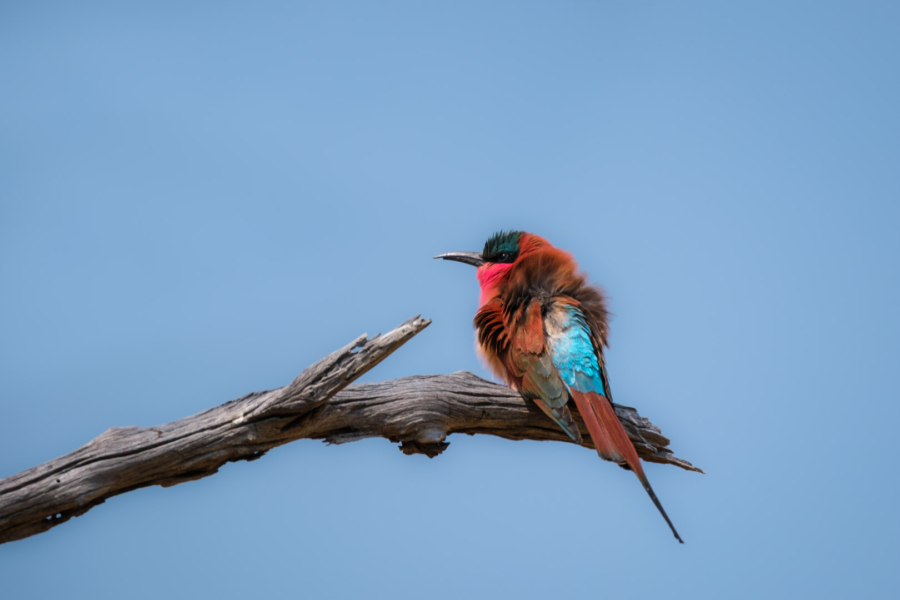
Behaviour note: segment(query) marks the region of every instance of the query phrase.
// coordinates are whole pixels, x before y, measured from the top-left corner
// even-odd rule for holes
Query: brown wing
[[[533,299],[506,315],[499,299],[487,304],[476,315],[475,323],[478,330],[479,343],[490,365],[501,367],[504,372],[499,374],[518,389],[525,398],[532,400],[575,441],[581,443],[582,437],[567,406],[569,394],[553,364],[545,343],[541,305],[538,300]]]

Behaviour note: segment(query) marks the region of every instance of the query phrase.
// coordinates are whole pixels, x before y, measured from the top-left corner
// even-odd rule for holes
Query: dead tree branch
[[[113,496],[154,484],[166,487],[212,475],[227,462],[258,459],[271,448],[299,439],[322,439],[333,444],[371,437],[383,437],[400,444],[403,453],[435,456],[449,446],[445,439],[450,433],[488,434],[510,439],[570,441],[540,410],[506,387],[487,382],[465,371],[447,375],[409,377],[391,381],[347,386],[431,323],[417,316],[387,334],[369,339],[364,335],[303,371],[290,385],[274,390],[253,393],[203,412],[157,427],[111,428],[78,450],[0,481],[0,544],[38,534],[84,513]],[[631,408],[616,406],[617,412],[643,460],[674,465],[693,471],[700,470],[673,455],[659,429]],[[581,423],[585,441],[590,439]]]

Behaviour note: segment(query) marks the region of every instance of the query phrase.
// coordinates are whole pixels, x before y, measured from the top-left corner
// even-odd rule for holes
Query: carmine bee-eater
[[[603,353],[608,333],[606,304],[602,292],[587,284],[573,257],[535,234],[517,231],[497,233],[488,239],[482,252],[451,252],[434,257],[477,266],[477,278],[481,288],[479,306],[474,321],[477,337],[477,349],[491,370],[526,398],[532,400],[576,442],[583,442],[569,409],[568,402],[572,400],[585,423],[599,455],[634,472],[678,540],[683,543],[648,481],[637,453],[614,410]]]

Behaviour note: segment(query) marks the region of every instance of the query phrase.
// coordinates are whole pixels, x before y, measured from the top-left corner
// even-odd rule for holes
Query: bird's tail
[[[654,492],[643,470],[640,459],[623,426],[619,420],[611,403],[602,395],[591,392],[585,393],[569,390],[587,426],[598,453],[602,458],[621,464],[625,462],[638,478],[679,542],[683,542]]]

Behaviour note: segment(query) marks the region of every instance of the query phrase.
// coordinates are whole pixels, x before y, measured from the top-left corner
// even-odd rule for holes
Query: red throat
[[[477,278],[481,288],[479,306],[482,306],[492,298],[498,294],[501,285],[505,279],[513,265],[512,263],[492,263],[488,262],[479,267],[477,271]]]

